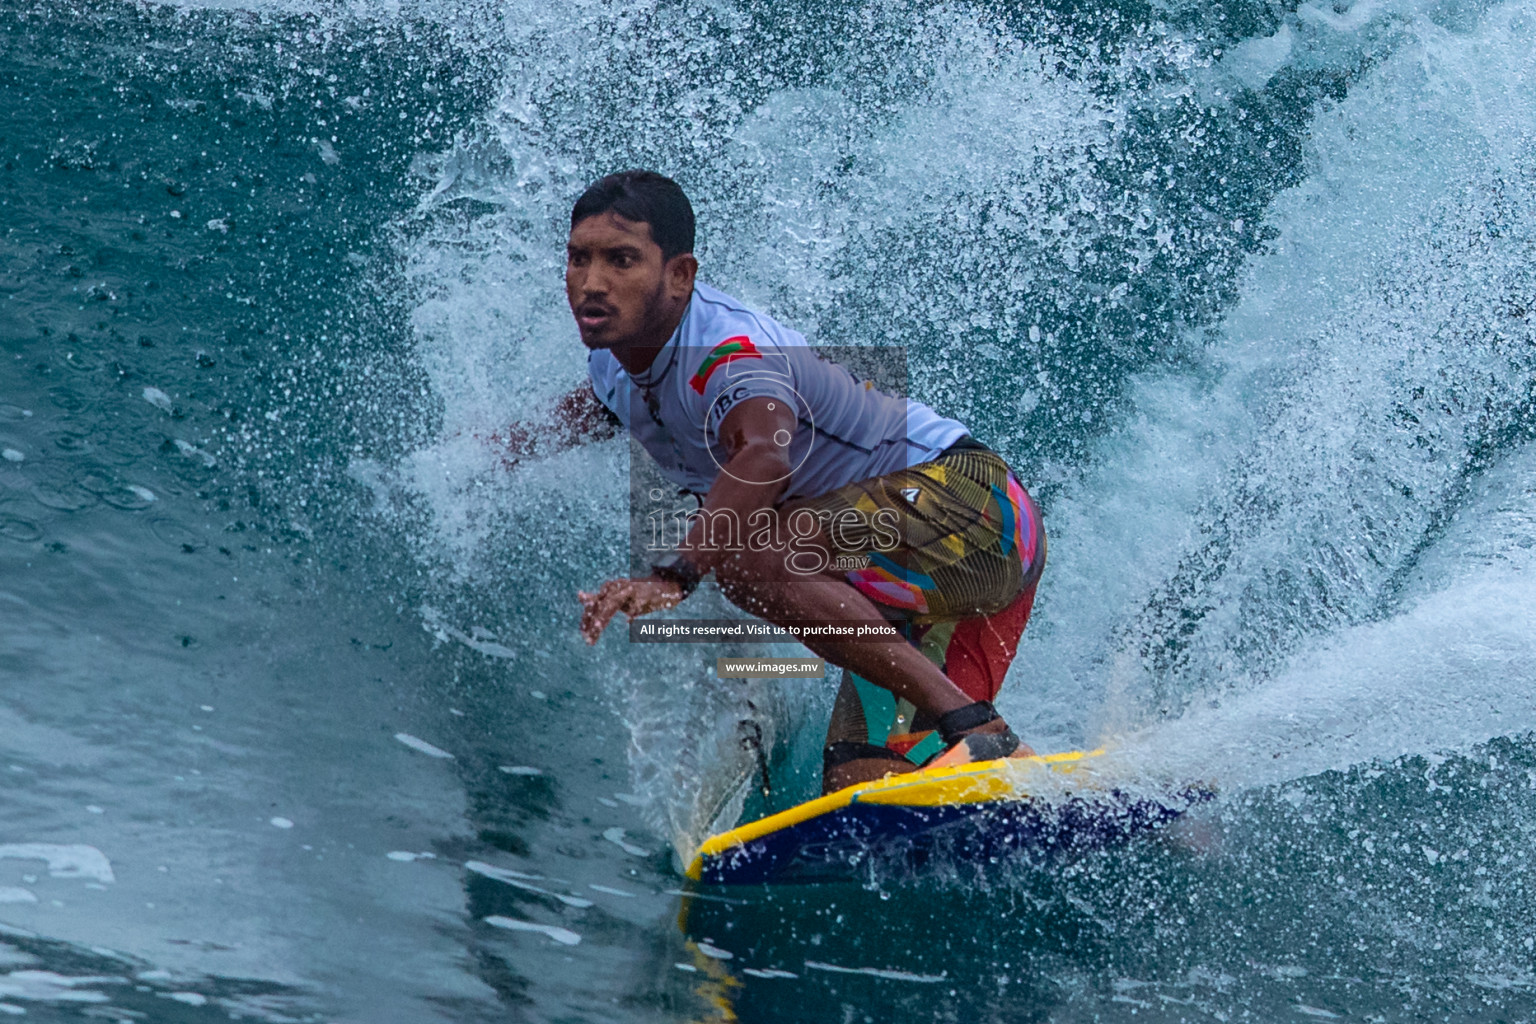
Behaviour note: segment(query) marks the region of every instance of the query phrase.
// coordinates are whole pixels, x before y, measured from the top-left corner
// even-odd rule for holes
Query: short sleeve
[[[705,423],[709,436],[717,441],[721,423],[729,411],[746,399],[764,397],[781,399],[792,406],[796,405],[796,394],[789,360],[777,347],[746,334],[736,334],[707,348],[701,347],[687,353],[684,366],[691,367],[688,387],[702,399],[705,410]]]
[[[595,394],[601,403],[611,412],[623,420],[624,414],[620,407],[618,387],[617,361],[610,352],[600,350],[589,352],[587,362],[589,378]]]

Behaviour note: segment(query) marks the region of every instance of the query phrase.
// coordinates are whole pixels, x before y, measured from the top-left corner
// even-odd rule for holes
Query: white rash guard
[[[699,282],[679,326],[644,376],[631,377],[608,350],[590,352],[587,369],[597,395],[656,460],[665,475],[682,489],[700,495],[707,493],[729,456],[718,440],[719,425],[730,408],[749,397],[779,398],[794,405],[799,426],[789,441],[791,474],[784,498],[816,497],[855,481],[873,478],[931,460],[969,431],[961,422],[941,417],[923,403],[883,393],[815,352],[800,334],[713,288]]]

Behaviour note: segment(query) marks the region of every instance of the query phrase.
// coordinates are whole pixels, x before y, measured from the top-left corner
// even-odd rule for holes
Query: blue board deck
[[[1012,761],[996,761],[903,774],[848,788],[710,838],[701,847],[688,870],[688,877],[707,884],[783,884],[849,881],[872,876],[892,880],[941,866],[1044,859],[1066,853],[1119,844],[1178,817],[1194,804],[1213,796],[1211,788],[1194,786],[1154,798],[1105,786],[1081,768],[1103,752],[1072,752]]]

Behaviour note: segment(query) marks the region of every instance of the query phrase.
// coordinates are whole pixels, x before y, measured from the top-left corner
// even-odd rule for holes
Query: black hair
[[[655,172],[643,170],[628,170],[605,176],[588,187],[574,205],[571,216],[572,229],[583,219],[611,211],[629,220],[648,224],[653,239],[661,249],[664,261],[683,253],[692,253],[695,243],[695,218],[691,204],[680,186],[673,180]]]

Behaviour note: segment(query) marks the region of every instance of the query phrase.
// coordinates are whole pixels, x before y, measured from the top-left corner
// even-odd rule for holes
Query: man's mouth
[[[579,308],[576,313],[576,318],[579,326],[583,331],[587,331],[599,329],[611,321],[614,315],[613,311],[592,303]]]

